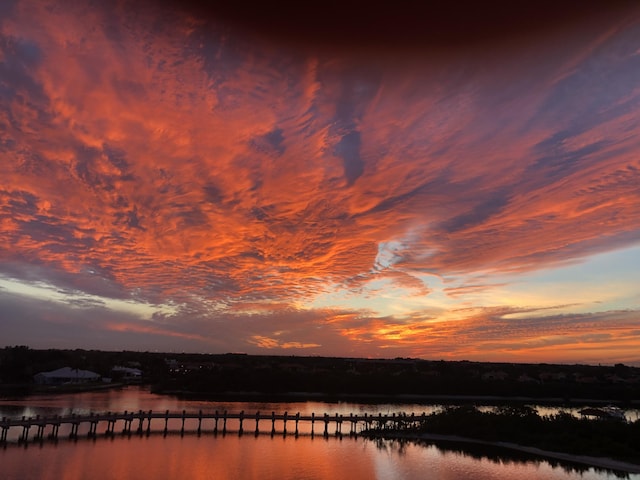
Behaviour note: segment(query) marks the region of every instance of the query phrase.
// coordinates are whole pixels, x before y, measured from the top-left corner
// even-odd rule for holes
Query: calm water
[[[202,425],[205,430],[201,436],[189,433],[181,436],[178,431],[181,425],[169,423],[173,432],[165,437],[160,433],[140,437],[136,435],[107,438],[69,440],[63,435],[58,442],[31,443],[27,446],[10,443],[6,448],[0,450],[0,479],[120,479],[170,479],[179,478],[202,479],[351,479],[503,479],[523,480],[530,479],[617,479],[616,474],[585,467],[553,464],[541,459],[521,457],[511,452],[464,447],[464,452],[453,446],[417,445],[413,443],[377,442],[361,438],[309,436],[302,427],[300,436],[237,434],[213,435],[212,426]],[[13,417],[75,413],[80,414],[92,411],[182,410],[268,412],[312,413],[401,412],[427,413],[435,408],[421,405],[366,404],[306,402],[296,403],[265,403],[188,401],[150,394],[142,389],[131,388],[127,390],[33,397],[22,400],[0,400],[0,415]],[[629,479],[640,480],[640,475],[628,475]],[[269,431],[271,422],[265,422],[264,429]]]

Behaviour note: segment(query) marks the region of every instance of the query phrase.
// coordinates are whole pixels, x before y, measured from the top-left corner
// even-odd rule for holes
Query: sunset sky
[[[372,12],[339,16],[335,6],[306,22],[261,11],[242,17],[238,12],[199,8],[198,2],[11,0],[0,2],[0,346],[221,353],[229,352],[488,361],[640,364],[640,7],[626,6],[582,12],[512,12],[490,21],[472,11],[458,16],[457,10]]]

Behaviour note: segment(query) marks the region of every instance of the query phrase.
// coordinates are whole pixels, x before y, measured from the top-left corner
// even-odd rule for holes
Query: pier
[[[64,426],[64,435],[76,440],[80,435],[81,426],[85,436],[94,438],[99,435],[114,436],[117,432],[122,435],[149,435],[153,432],[169,434],[169,422],[180,427],[177,431],[183,434],[188,431],[200,434],[224,434],[235,432],[241,435],[249,428],[255,435],[266,433],[298,436],[300,432],[299,425],[306,424],[310,429],[310,435],[339,436],[346,434],[354,437],[363,431],[375,428],[388,428],[399,429],[411,427],[420,422],[425,415],[408,415],[403,413],[383,414],[351,413],[347,415],[341,414],[296,414],[257,411],[252,413],[219,411],[209,412],[184,412],[159,412],[138,410],[138,412],[107,413],[92,413],[84,415],[78,415],[11,418],[3,417],[0,421],[0,444],[7,445],[10,430],[18,429],[19,434],[18,443],[33,441],[56,440],[61,436],[60,427]],[[229,420],[233,422],[235,429],[228,425]]]

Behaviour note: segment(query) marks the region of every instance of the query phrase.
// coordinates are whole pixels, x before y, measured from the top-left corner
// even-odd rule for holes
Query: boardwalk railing
[[[349,435],[356,435],[361,431],[376,428],[389,428],[400,429],[413,426],[425,417],[424,413],[420,416],[401,413],[383,414],[351,413],[347,415],[341,414],[330,415],[326,413],[318,416],[314,413],[302,415],[299,412],[293,415],[286,412],[282,414],[257,412],[250,414],[244,412],[232,413],[226,411],[205,413],[201,410],[197,412],[157,412],[141,410],[137,412],[110,413],[92,413],[84,415],[22,417],[21,419],[3,417],[0,421],[0,444],[7,444],[10,429],[20,430],[19,442],[28,442],[31,429],[34,428],[33,440],[58,439],[60,425],[65,425],[69,438],[78,438],[80,425],[88,426],[87,437],[96,437],[101,430],[106,436],[115,435],[116,423],[120,423],[122,428],[121,433],[127,435],[133,434],[148,435],[155,429],[160,429],[165,434],[169,433],[169,420],[181,422],[180,432],[184,434],[186,420],[191,424],[197,420],[197,428],[190,427],[199,434],[204,431],[227,433],[227,420],[234,420],[238,426],[237,431],[241,436],[247,423],[257,435],[260,431],[260,422],[270,424],[270,431],[272,435],[278,431],[287,436],[287,423],[293,426],[293,434],[298,435],[300,422],[310,424],[310,432],[313,436],[317,425],[322,431],[322,435],[328,436],[331,429],[337,437],[342,435],[342,427],[345,422],[349,427]],[[276,422],[281,427],[277,431]]]

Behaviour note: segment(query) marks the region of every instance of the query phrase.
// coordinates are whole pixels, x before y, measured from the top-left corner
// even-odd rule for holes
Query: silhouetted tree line
[[[207,397],[251,392],[268,395],[284,395],[294,392],[305,394],[318,393],[330,396],[442,395],[550,398],[564,400],[583,398],[629,402],[640,398],[640,368],[620,364],[610,366],[489,363],[460,361],[454,362],[400,358],[392,359],[372,359],[221,354],[217,355],[143,352],[110,352],[91,350],[35,350],[22,346],[0,348],[0,391],[27,390],[37,372],[54,370],[66,366],[94,371],[107,378],[115,365],[135,365],[143,371],[143,378],[156,392],[192,394]]]
[[[640,462],[640,420],[629,422],[613,420],[596,420],[585,418],[577,418],[566,412],[548,416],[541,416],[532,408],[525,406],[506,406],[490,411],[482,411],[474,406],[450,406],[439,412],[427,415],[420,426],[403,432],[451,435],[495,442],[511,442],[519,445],[535,447],[545,450],[572,454],[611,458],[636,463]],[[380,432],[390,434],[388,429]]]

